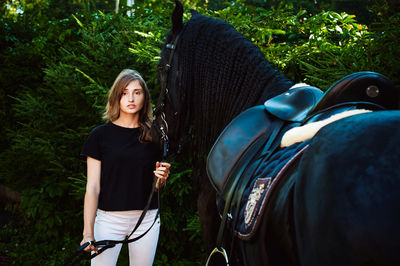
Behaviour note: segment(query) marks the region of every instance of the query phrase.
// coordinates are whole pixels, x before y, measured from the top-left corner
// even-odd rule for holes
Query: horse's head
[[[161,91],[154,113],[154,121],[152,131],[153,141],[161,141],[160,146],[164,143],[164,155],[167,155],[165,149],[168,142],[168,149],[169,153],[179,153],[181,149],[186,127],[188,123],[188,114],[184,108],[183,104],[185,95],[181,89],[180,82],[182,72],[178,69],[179,45],[179,39],[184,29],[182,18],[183,16],[183,6],[179,1],[175,1],[176,5],[172,17],[172,30],[168,33],[166,41],[162,49],[161,58],[158,64],[159,76],[161,83]]]
[[[159,64],[160,76],[162,88],[155,112],[155,127],[164,139],[169,138],[170,152],[174,153],[180,150],[185,139],[191,139],[191,150],[201,158],[206,154],[215,140],[226,125],[242,111],[254,105],[261,104],[266,100],[287,90],[294,83],[282,74],[275,70],[258,48],[229,24],[221,20],[199,14],[193,10],[191,19],[183,24],[183,6],[178,0],[172,16],[172,28],[163,47]]]

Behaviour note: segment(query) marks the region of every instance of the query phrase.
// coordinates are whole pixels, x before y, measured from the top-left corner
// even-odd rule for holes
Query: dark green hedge
[[[117,15],[110,12],[105,13],[100,11],[78,12],[66,18],[31,20],[23,16],[2,16],[0,26],[0,59],[2,63],[0,75],[0,118],[2,122],[1,137],[0,183],[22,193],[21,203],[7,206],[6,213],[18,215],[12,222],[4,226],[0,233],[0,255],[9,257],[18,265],[55,265],[61,263],[80,242],[82,229],[82,208],[85,180],[85,162],[79,155],[80,149],[90,130],[101,122],[100,113],[105,103],[105,95],[117,74],[124,68],[136,68],[148,82],[154,103],[159,93],[159,84],[156,67],[162,44],[169,26],[173,4],[165,1],[138,1],[135,11],[135,16],[129,17],[123,12]],[[330,11],[323,11],[313,14],[308,11],[281,6],[267,10],[249,5],[242,1],[227,4],[225,8],[212,11],[197,2],[186,3],[185,20],[190,18],[189,8],[195,8],[202,13],[228,21],[255,43],[276,67],[297,82],[304,82],[326,89],[337,80],[350,73],[366,70],[378,72],[389,76],[400,89],[400,67],[397,61],[400,56],[399,13],[392,11],[386,1],[371,7],[377,19],[367,25],[358,23],[357,18],[349,14]],[[201,232],[195,208],[195,201],[191,178],[190,157],[173,162],[173,173],[161,198],[162,230],[155,265],[191,265],[204,263],[205,255],[202,247]],[[119,264],[125,265],[127,258],[125,253]]]

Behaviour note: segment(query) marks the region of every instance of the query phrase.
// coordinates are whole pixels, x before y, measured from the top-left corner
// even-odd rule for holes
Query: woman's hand
[[[159,178],[158,179],[156,185],[156,192],[159,188],[159,187],[165,184],[166,180],[169,176],[169,168],[172,166],[168,163],[164,162],[156,162],[156,169],[154,172],[155,177]]]
[[[83,238],[81,242],[81,246],[86,243],[90,241],[94,241],[94,224],[98,203],[98,199],[100,191],[101,162],[101,161],[87,156],[87,178],[86,191],[84,201],[84,223]],[[93,251],[97,252],[97,248],[93,245],[89,244],[84,250],[88,252]]]
[[[80,244],[81,246],[86,243],[89,242],[90,242],[90,243],[87,247],[83,249],[84,251],[89,252],[94,251],[97,255],[98,251],[97,247],[95,247],[92,243],[96,241],[95,240],[93,236],[84,236]]]

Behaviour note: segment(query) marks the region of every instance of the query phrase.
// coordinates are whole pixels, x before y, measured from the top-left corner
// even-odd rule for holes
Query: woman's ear
[[[172,15],[172,32],[173,34],[177,34],[182,30],[183,26],[183,6],[180,2],[179,0],[175,0],[175,3],[176,5]]]

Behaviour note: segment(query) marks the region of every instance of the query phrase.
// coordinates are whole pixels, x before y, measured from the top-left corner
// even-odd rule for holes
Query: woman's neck
[[[120,117],[112,122],[113,123],[119,126],[129,128],[135,128],[140,127],[139,116],[137,115],[126,115],[120,114]]]

